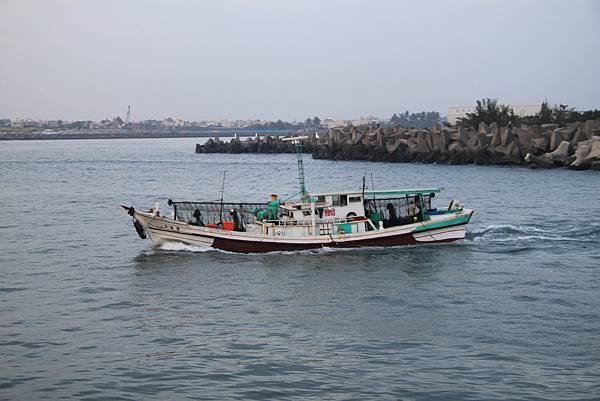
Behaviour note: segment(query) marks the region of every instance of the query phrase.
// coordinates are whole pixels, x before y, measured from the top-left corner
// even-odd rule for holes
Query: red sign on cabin
[[[324,209],[324,216],[335,216],[336,214],[335,209],[333,208],[326,208],[328,209]]]

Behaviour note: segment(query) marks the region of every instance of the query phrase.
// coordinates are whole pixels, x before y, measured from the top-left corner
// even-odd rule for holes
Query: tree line
[[[426,111],[414,113],[409,113],[409,111],[403,112],[405,113],[393,114],[390,120],[390,123],[395,126],[399,126],[407,128],[419,128],[417,129],[431,128],[437,124],[443,123],[440,113],[433,111]]]
[[[600,110],[577,111],[574,107],[562,104],[556,105],[550,105],[546,100],[541,104],[540,111],[534,115],[526,116],[519,116],[515,114],[513,109],[509,105],[499,104],[498,99],[486,98],[476,101],[475,111],[472,113],[467,113],[465,117],[459,119],[457,124],[465,126],[469,126],[477,128],[482,121],[488,125],[495,122],[501,126],[505,126],[511,124],[517,126],[523,124],[528,125],[557,124],[560,126],[575,122],[582,122],[587,120],[600,118]]]
[[[318,130],[322,129],[322,125],[320,117],[315,116],[314,118],[308,118],[303,122],[296,123],[292,123],[285,121],[280,120],[254,124],[245,127],[246,129],[263,130],[292,130],[296,131],[303,130]]]

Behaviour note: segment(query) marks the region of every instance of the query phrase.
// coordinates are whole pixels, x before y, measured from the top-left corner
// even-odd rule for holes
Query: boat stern
[[[466,226],[470,221],[474,211],[470,209],[461,209],[424,222],[412,232],[413,237],[416,241],[421,243],[434,242],[450,242],[466,238]]]

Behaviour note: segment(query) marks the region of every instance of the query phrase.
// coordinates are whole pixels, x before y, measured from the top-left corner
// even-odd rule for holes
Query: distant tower
[[[130,108],[132,106],[128,105],[128,108],[126,116],[125,125],[128,125],[130,122],[131,113]]]

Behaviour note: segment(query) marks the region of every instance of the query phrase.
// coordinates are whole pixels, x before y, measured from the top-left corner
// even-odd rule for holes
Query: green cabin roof
[[[424,188],[420,189],[407,189],[389,190],[367,191],[364,192],[365,196],[400,196],[411,195],[424,194],[437,193],[441,192],[444,188]],[[324,192],[310,193],[311,197],[320,196],[343,195],[358,195],[362,194],[362,190],[358,189],[359,190],[347,191],[334,191]]]
[[[391,196],[408,195],[427,194],[434,193],[438,193],[442,191],[442,188],[425,188],[423,189],[412,189],[390,190],[369,191],[365,191],[365,196]]]

